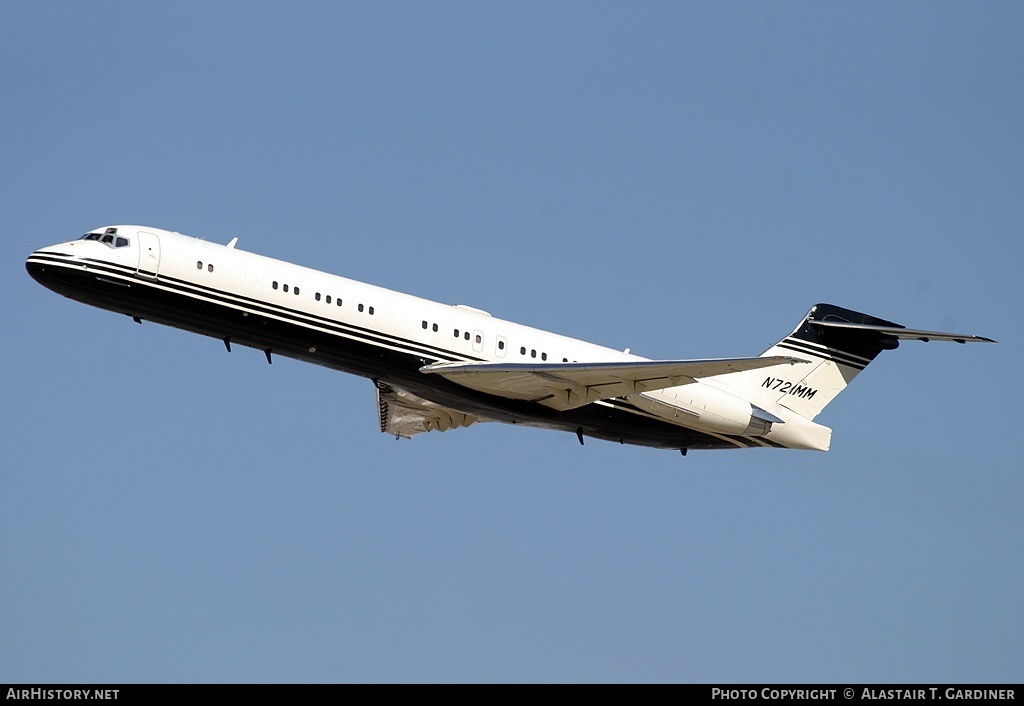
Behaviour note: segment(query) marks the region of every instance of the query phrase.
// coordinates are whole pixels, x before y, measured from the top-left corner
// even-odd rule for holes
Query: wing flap
[[[435,363],[419,369],[424,373],[440,375],[453,382],[484,393],[514,399],[532,401],[560,411],[572,409],[597,401],[692,383],[697,379],[780,365],[807,362],[802,359],[788,356],[696,360],[526,364],[486,363]]]
[[[479,421],[487,421],[480,418],[450,409],[421,398],[406,391],[377,381],[377,400],[381,431],[399,437],[410,438],[416,434],[432,431],[445,431],[456,428],[467,427]]]

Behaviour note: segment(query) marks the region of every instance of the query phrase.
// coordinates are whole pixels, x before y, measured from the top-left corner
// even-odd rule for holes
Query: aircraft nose
[[[37,250],[28,257],[25,264],[28,274],[39,283],[48,286],[47,282],[48,276],[48,254],[42,250]]]
[[[58,291],[60,285],[63,280],[60,274],[69,272],[68,263],[74,262],[74,258],[71,254],[45,248],[36,251],[29,255],[26,261],[26,269],[29,275],[39,283],[52,290]]]

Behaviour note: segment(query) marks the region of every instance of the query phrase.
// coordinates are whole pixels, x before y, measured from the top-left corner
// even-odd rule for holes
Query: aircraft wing
[[[454,428],[467,427],[478,421],[490,421],[450,409],[421,398],[406,391],[378,381],[377,386],[377,399],[381,431],[400,437],[411,438],[413,435],[429,431],[446,431]]]
[[[696,379],[773,366],[807,362],[803,359],[787,356],[698,360],[523,364],[493,363],[435,363],[419,369],[424,373],[440,375],[463,386],[492,395],[535,402],[560,411],[576,408],[596,401],[691,383]]]

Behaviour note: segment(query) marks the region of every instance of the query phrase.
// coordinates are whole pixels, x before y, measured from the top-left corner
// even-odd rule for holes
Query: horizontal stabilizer
[[[697,379],[787,364],[804,363],[804,359],[788,356],[697,360],[530,364],[484,363],[437,363],[420,368],[423,373],[440,375],[465,387],[496,396],[535,402],[560,411],[572,409],[597,401],[692,383]]]
[[[909,329],[902,327],[895,327],[861,324],[839,321],[826,321],[809,319],[808,323],[821,327],[826,327],[836,329],[846,329],[871,332],[904,340],[939,341],[954,341],[959,343],[976,342],[985,342],[996,343],[993,339],[980,336]]]
[[[727,378],[726,385],[735,393],[766,409],[786,408],[809,420],[813,419],[829,404],[882,352],[897,349],[903,340],[974,342],[995,342],[987,337],[908,328],[898,323],[827,303],[814,305],[792,332],[762,354],[766,357],[790,354],[804,356],[810,364],[765,375],[754,373]]]

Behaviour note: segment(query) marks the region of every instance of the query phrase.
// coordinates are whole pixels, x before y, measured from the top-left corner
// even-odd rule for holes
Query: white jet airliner
[[[95,229],[79,239],[38,250],[28,257],[26,267],[34,279],[60,294],[108,310],[221,339],[229,352],[233,343],[262,350],[270,363],[274,353],[369,378],[375,383],[381,431],[400,437],[494,421],[554,429],[622,443],[678,450],[764,447],[829,450],[831,430],[812,421],[880,351],[897,348],[901,339],[992,342],[985,337],[908,329],[898,324],[828,304],[816,304],[791,333],[757,357],[696,360],[653,360],[503,320],[473,307],[438,303],[239,250],[234,239],[225,246],[155,228],[120,225]]]

